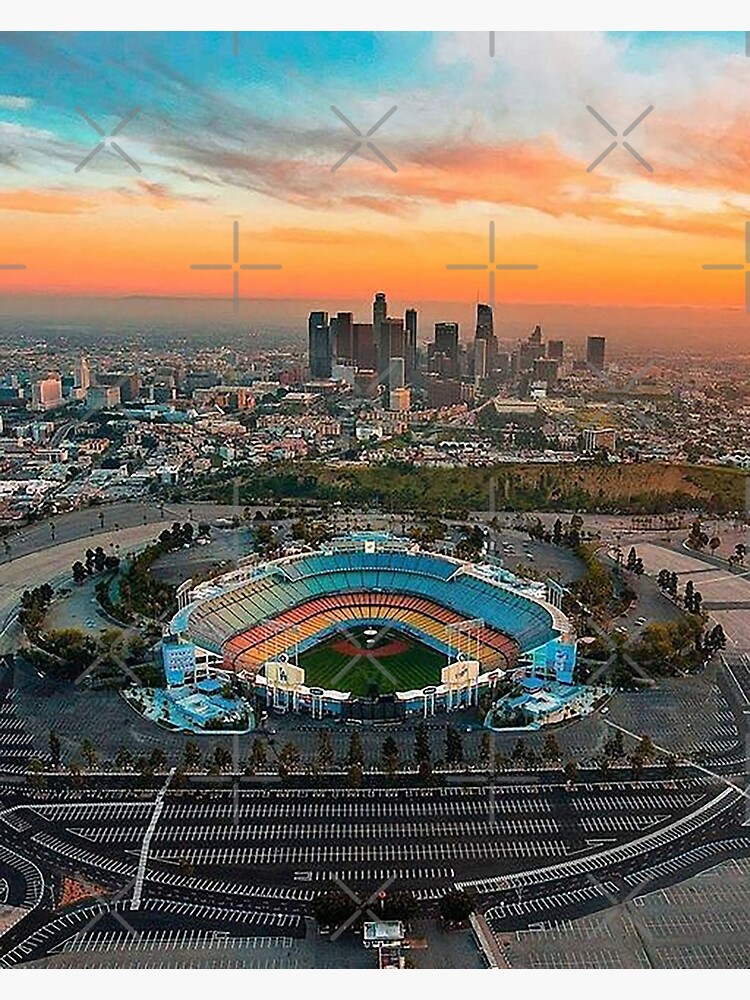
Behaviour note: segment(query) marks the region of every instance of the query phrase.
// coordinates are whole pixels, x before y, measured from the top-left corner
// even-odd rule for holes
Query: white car
[[[646,625],[647,619],[643,617],[639,617],[639,618],[635,620],[635,625],[639,627]]]

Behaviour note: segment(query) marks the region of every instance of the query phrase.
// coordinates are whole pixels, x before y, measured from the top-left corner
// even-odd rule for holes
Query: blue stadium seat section
[[[270,567],[267,573],[243,585],[191,605],[184,616],[189,637],[200,645],[219,652],[228,639],[297,607],[301,609],[317,598],[354,593],[408,596],[415,600],[422,598],[448,609],[466,619],[482,619],[486,625],[513,638],[523,652],[533,649],[559,636],[549,610],[532,599],[469,573],[457,573],[456,563],[430,554],[388,550],[369,553],[360,550],[313,553]]]

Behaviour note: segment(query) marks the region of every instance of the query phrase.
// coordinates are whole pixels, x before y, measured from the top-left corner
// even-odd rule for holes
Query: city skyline
[[[744,320],[744,288],[740,274],[705,272],[704,263],[741,264],[748,186],[744,175],[743,84],[750,72],[742,34],[498,34],[494,58],[488,56],[486,32],[463,34],[240,34],[235,55],[232,33],[145,35],[4,35],[0,94],[0,210],[4,221],[0,263],[23,263],[26,269],[2,273],[0,292],[9,315],[32,313],[26,298],[231,298],[233,275],[194,269],[197,264],[280,265],[279,269],[237,271],[239,299],[285,303],[337,299],[366,301],[377,284],[396,302],[490,302],[487,273],[448,270],[451,264],[488,264],[488,227],[494,222],[497,263],[534,263],[536,271],[497,273],[494,301],[510,309],[535,305],[660,309],[679,306],[702,311],[701,322]],[[613,140],[597,116],[620,134],[637,121],[627,142],[601,158]],[[371,134],[372,146],[345,155],[357,140],[350,126]],[[98,148],[117,130],[114,146]],[[239,223],[235,255],[233,223]]]

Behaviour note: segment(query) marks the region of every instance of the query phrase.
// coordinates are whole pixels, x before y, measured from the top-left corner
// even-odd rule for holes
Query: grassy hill
[[[744,510],[746,473],[735,469],[656,463],[609,465],[589,463],[565,464],[507,464],[486,468],[431,469],[393,462],[375,467],[358,465],[334,466],[317,463],[287,463],[256,469],[242,483],[241,502],[298,498],[358,505],[373,503],[391,505],[394,510],[417,509],[436,515],[453,510],[576,510],[594,513],[654,514],[691,510],[714,514]],[[231,502],[231,482],[216,483],[215,479],[199,490],[202,497]]]

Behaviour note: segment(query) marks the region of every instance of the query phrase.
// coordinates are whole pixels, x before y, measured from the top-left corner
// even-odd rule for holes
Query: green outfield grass
[[[364,626],[339,633],[300,655],[299,664],[305,671],[305,685],[353,692],[356,697],[373,697],[398,691],[417,689],[440,682],[440,673],[447,661],[445,655],[404,634],[391,629],[377,641],[377,645],[367,650]],[[353,639],[364,648],[359,652]]]

